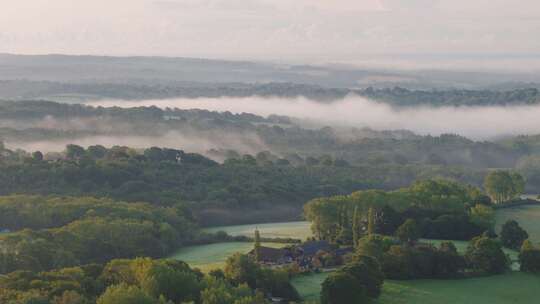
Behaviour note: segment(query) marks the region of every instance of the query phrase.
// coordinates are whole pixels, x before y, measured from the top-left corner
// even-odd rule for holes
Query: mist
[[[243,153],[254,154],[261,151],[269,150],[267,146],[254,134],[227,134],[224,132],[212,132],[214,133],[203,132],[196,134],[185,133],[176,131],[171,131],[160,136],[114,135],[87,136],[79,138],[69,138],[28,141],[21,141],[9,140],[5,142],[5,146],[10,149],[21,149],[25,151],[58,152],[63,151],[68,144],[75,144],[86,148],[92,145],[100,145],[110,148],[114,146],[125,146],[136,149],[144,149],[154,146],[181,149],[191,153],[192,152],[206,155],[209,150],[214,149],[235,150]],[[215,160],[221,161],[224,159],[216,159]]]
[[[396,108],[386,104],[369,100],[358,96],[348,96],[342,100],[330,103],[322,103],[303,98],[286,99],[282,98],[264,98],[255,96],[246,98],[233,98],[229,97],[215,98],[148,100],[141,101],[109,100],[91,102],[90,105],[109,107],[115,106],[122,107],[155,106],[161,108],[198,109],[204,109],[212,111],[239,113],[245,112],[266,116],[273,114],[289,116],[325,125],[344,127],[367,127],[377,130],[391,130],[406,129],[422,135],[438,135],[446,133],[458,134],[476,140],[487,140],[502,136],[534,134],[540,134],[540,125],[537,120],[540,115],[540,106],[493,106],[431,107],[427,106],[404,108]]]

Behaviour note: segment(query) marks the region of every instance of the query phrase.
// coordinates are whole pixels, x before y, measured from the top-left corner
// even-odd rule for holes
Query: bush
[[[374,258],[370,256],[357,256],[352,263],[345,266],[341,271],[349,274],[356,278],[362,285],[366,287],[366,292],[368,297],[375,298],[379,297],[381,293],[383,282],[384,284],[384,275],[382,272],[381,267],[378,261]]]
[[[465,256],[466,261],[469,267],[478,272],[490,274],[499,274],[505,272],[509,267],[509,259],[503,252],[500,244],[496,241],[487,237],[482,236],[472,239],[467,249]]]
[[[523,242],[519,256],[520,270],[524,272],[539,273],[540,271],[540,249],[534,247],[528,239]]]
[[[517,222],[513,220],[509,220],[503,224],[502,229],[500,235],[501,241],[504,246],[511,249],[519,250],[525,240],[529,237],[527,232],[519,226]]]
[[[366,288],[362,285],[360,281],[348,273],[339,271],[328,276],[322,284],[321,297],[321,304],[336,304],[353,303],[357,304],[368,303],[368,300]]]

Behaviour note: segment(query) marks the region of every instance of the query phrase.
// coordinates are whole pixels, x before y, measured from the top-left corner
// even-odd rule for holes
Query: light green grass
[[[536,303],[536,299],[539,293],[540,276],[515,272],[503,275],[459,280],[424,280],[398,281],[386,280],[381,297],[373,303],[384,304],[417,304],[511,304]],[[321,273],[296,277],[292,283],[304,299],[318,301],[320,292],[320,285],[329,273]]]
[[[209,233],[214,233],[218,231],[224,231],[233,236],[240,236],[240,235],[252,237],[256,228],[261,232],[261,237],[268,238],[291,238],[304,240],[313,235],[310,228],[310,223],[306,221],[300,221],[298,222],[270,223],[264,224],[241,225],[235,226],[231,226],[213,227],[202,230]]]
[[[500,209],[496,211],[496,217],[497,231],[499,232],[502,225],[508,220],[516,220],[529,234],[531,240],[536,243],[540,243],[540,205],[530,205],[526,206],[520,206],[509,208]]]
[[[206,271],[218,268],[222,268],[227,258],[238,252],[246,254],[253,249],[253,243],[245,242],[227,242],[225,243],[217,243],[213,244],[184,247],[171,256],[170,258],[184,261],[192,267],[201,269],[202,271]],[[281,248],[287,244],[275,243],[264,243],[261,245],[268,247]]]

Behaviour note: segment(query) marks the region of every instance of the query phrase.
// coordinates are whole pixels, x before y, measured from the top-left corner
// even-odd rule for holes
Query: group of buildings
[[[345,257],[353,252],[353,248],[349,247],[341,248],[328,242],[329,241],[307,241],[303,243],[282,248],[275,248],[260,246],[256,246],[248,255],[255,257],[258,263],[271,267],[279,267],[297,265],[301,271],[309,271],[318,270],[324,268],[332,267],[343,264]]]

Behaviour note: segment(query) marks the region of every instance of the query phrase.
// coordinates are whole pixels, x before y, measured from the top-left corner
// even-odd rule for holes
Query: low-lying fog
[[[331,103],[323,103],[301,98],[288,99],[280,98],[264,98],[258,97],[236,98],[232,97],[188,99],[184,98],[159,100],[132,101],[116,100],[95,101],[87,104],[108,107],[115,106],[122,107],[155,106],[162,108],[192,109],[196,108],[214,111],[240,113],[244,112],[267,116],[271,114],[285,115],[303,119],[315,120],[324,124],[345,126],[368,127],[379,130],[407,129],[419,134],[427,134],[438,135],[444,133],[456,133],[474,139],[490,139],[498,136],[528,134],[540,134],[540,106],[498,106],[476,107],[432,107],[424,106],[420,107],[396,109],[386,104],[372,101],[358,96],[349,96],[342,100]]]

